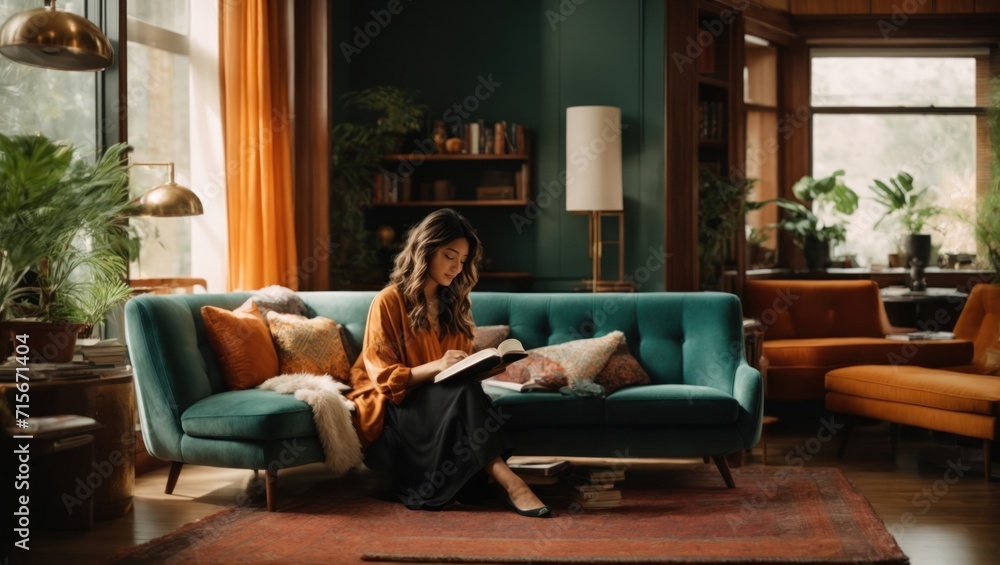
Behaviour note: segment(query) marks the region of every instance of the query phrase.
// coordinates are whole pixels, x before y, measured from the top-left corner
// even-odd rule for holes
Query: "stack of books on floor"
[[[562,476],[570,467],[570,463],[564,460],[541,463],[515,463],[509,464],[509,467],[529,485],[548,485],[557,484]]]
[[[625,479],[624,470],[618,470],[607,468],[577,468],[573,475],[573,480],[570,486],[570,498],[580,505],[583,509],[594,509],[615,507],[621,505],[621,490],[615,485]]]
[[[82,339],[77,342],[75,360],[98,364],[125,364],[127,357],[127,347],[116,339],[108,339],[100,340],[90,339],[86,340]]]

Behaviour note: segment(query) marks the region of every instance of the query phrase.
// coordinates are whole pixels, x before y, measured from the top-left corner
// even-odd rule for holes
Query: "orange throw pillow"
[[[203,306],[201,310],[207,338],[218,360],[223,379],[231,390],[241,390],[255,387],[278,374],[278,358],[265,320],[251,299],[236,310],[232,311],[212,306]]]
[[[303,316],[268,312],[267,319],[279,363],[281,374],[303,373],[317,375],[329,375],[342,382],[349,382],[351,365],[342,337],[341,325],[331,319],[323,317],[307,318]]]

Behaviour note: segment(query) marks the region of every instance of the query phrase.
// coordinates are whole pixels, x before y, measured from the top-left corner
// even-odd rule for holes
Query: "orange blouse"
[[[414,332],[410,326],[403,296],[393,284],[381,291],[372,302],[367,319],[361,354],[351,370],[351,390],[345,396],[355,403],[354,424],[363,446],[371,445],[381,434],[387,399],[397,405],[405,399],[411,368],[440,359],[447,350],[461,350],[471,354],[472,340],[461,335],[440,335],[433,329]]]

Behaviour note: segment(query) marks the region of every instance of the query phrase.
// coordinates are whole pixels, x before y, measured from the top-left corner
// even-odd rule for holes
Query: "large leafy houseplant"
[[[0,136],[0,321],[15,318],[30,318],[41,322],[86,327],[99,323],[108,311],[129,296],[130,290],[125,282],[128,254],[137,247],[131,231],[123,220],[130,209],[128,197],[128,175],[122,159],[126,145],[116,144],[93,162],[75,156],[75,150],[40,136]]]
[[[906,234],[921,234],[928,220],[944,212],[943,208],[930,204],[926,196],[929,187],[918,189],[914,187],[912,175],[902,171],[895,177],[891,177],[888,184],[878,179],[873,180],[874,184],[871,188],[876,195],[876,200],[885,210],[884,214],[875,224],[876,229],[884,220],[891,218],[896,219]]]
[[[375,236],[365,228],[364,212],[371,204],[374,177],[382,170],[384,154],[399,150],[400,141],[407,134],[421,129],[426,106],[416,103],[416,92],[387,86],[379,86],[360,91],[346,93],[341,97],[346,111],[363,115],[359,121],[347,121],[336,124],[332,131],[332,153],[333,189],[331,197],[331,238],[336,250],[333,256],[332,277],[336,284],[347,284],[367,281],[376,265]]]
[[[843,170],[838,170],[826,177],[816,178],[804,176],[792,186],[793,193],[800,202],[781,198],[775,200],[776,205],[782,209],[782,214],[776,226],[790,234],[794,243],[803,250],[809,269],[821,268],[829,256],[830,245],[846,241],[846,218],[856,211],[859,201],[858,194],[839,178],[845,174]],[[833,219],[825,222],[824,217]]]

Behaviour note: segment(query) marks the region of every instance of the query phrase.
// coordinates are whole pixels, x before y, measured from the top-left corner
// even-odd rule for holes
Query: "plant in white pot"
[[[922,233],[931,219],[945,212],[945,209],[930,203],[930,198],[927,194],[929,187],[918,189],[914,187],[912,175],[902,171],[895,177],[891,177],[888,184],[875,178],[872,188],[876,195],[876,201],[886,209],[885,214],[874,224],[876,229],[885,219],[892,218],[896,220],[903,232],[901,244],[905,254],[905,267],[916,266],[921,271],[929,265],[932,247],[931,234]]]
[[[136,250],[137,243],[124,219],[131,208],[128,197],[128,174],[122,158],[127,146],[120,144],[113,146],[94,162],[75,158],[75,149],[54,142],[43,136],[0,136],[0,320],[6,329],[0,334],[6,338],[11,332],[32,337],[32,357],[49,361],[70,360],[77,335],[101,321],[106,313],[129,296],[130,290],[126,283],[128,256]]]

